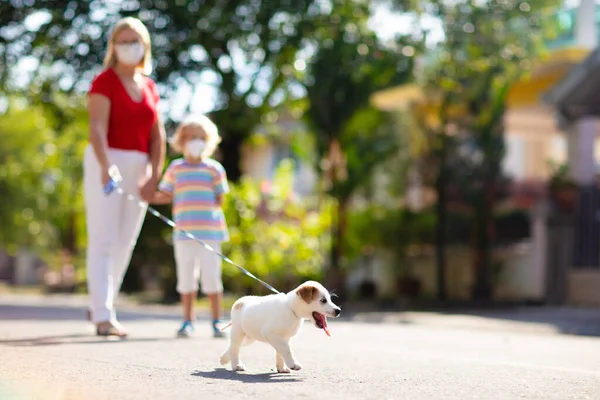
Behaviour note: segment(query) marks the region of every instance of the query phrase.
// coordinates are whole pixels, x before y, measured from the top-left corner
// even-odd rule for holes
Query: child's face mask
[[[139,64],[144,56],[145,50],[145,46],[139,42],[130,43],[115,45],[115,50],[118,60],[122,63],[126,65],[134,66]]]
[[[193,158],[197,158],[201,157],[206,147],[206,143],[204,140],[200,139],[192,139],[194,140],[189,140],[185,145],[185,149],[187,154]]]

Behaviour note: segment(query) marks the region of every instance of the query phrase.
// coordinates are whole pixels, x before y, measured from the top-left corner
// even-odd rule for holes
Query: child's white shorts
[[[180,293],[189,293],[198,291],[198,283],[200,280],[200,286],[203,294],[213,294],[223,292],[222,277],[222,259],[217,255],[210,251],[200,244],[192,240],[176,240],[174,243],[174,250],[177,272],[177,291]],[[221,243],[217,241],[203,241],[216,251],[221,253]]]

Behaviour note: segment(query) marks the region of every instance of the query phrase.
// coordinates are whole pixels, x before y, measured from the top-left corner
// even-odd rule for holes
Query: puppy
[[[308,281],[288,293],[281,293],[262,297],[256,296],[248,296],[240,298],[233,304],[231,312],[231,329],[229,346],[220,359],[221,366],[231,362],[231,369],[237,371],[245,371],[245,366],[241,363],[239,353],[241,347],[259,341],[271,344],[276,352],[276,368],[279,373],[288,373],[292,370],[300,370],[301,366],[292,353],[289,342],[299,331],[304,319],[310,319],[317,328],[323,329],[330,336],[327,324],[327,317],[337,318],[341,314],[341,309],[331,301],[330,293],[320,283],[313,281]]]

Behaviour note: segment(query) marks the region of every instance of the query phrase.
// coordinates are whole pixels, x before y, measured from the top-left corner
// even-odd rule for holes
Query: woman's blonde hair
[[[194,116],[189,116],[182,122],[178,126],[170,142],[172,148],[178,152],[183,153],[185,140],[186,141],[193,138],[200,138],[203,132],[205,134],[206,148],[201,156],[208,157],[212,156],[221,140],[217,126],[207,117],[203,115],[196,115]]]
[[[118,21],[114,27],[111,33],[108,44],[107,51],[103,64],[104,68],[110,68],[115,66],[117,62],[117,58],[115,52],[115,40],[119,33],[125,29],[132,29],[140,36],[145,46],[145,51],[144,56],[138,65],[137,68],[141,70],[143,74],[148,75],[152,72],[151,45],[150,36],[146,26],[139,19],[131,17],[126,17]]]

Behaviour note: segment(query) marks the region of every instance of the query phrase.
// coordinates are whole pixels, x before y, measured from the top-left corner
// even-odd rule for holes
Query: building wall
[[[242,153],[241,168],[242,172],[256,180],[270,179],[272,174],[272,167],[274,155],[274,149],[271,144],[253,145],[245,144],[242,148]]]
[[[568,285],[568,302],[573,305],[594,306],[600,307],[600,270],[596,269],[584,269],[580,270],[573,270],[569,272]]]
[[[381,251],[376,253],[370,261],[357,260],[357,268],[352,269],[348,279],[350,289],[357,289],[363,279],[371,279],[377,284],[379,291],[379,296],[383,298],[393,298],[397,296],[395,276],[400,268],[404,271],[408,271],[422,283],[422,295],[427,298],[434,298],[436,294],[436,268],[435,257],[433,253],[410,259],[402,265],[395,264],[394,257],[390,252]],[[542,301],[544,296],[543,283],[535,270],[529,267],[532,263],[532,248],[529,240],[494,251],[494,256],[501,260],[501,266],[494,273],[494,299],[505,301]],[[447,284],[446,288],[448,297],[453,300],[467,300],[471,298],[471,290],[475,281],[472,258],[473,254],[469,246],[447,246]]]
[[[563,163],[566,159],[566,146],[564,136],[556,127],[554,112],[551,108],[542,106],[534,106],[508,110],[505,117],[506,132],[505,139],[507,152],[504,161],[504,170],[508,175],[517,180],[545,180],[549,178],[552,171],[548,161]]]
[[[271,181],[275,170],[282,160],[290,156],[289,145],[265,142],[258,144],[245,144],[242,149],[242,155],[241,168],[243,173],[258,181]],[[294,189],[296,193],[301,196],[308,196],[316,193],[318,179],[317,174],[312,165],[306,161],[294,160],[296,163],[296,167],[294,179]]]
[[[301,196],[309,196],[315,194],[317,190],[318,180],[318,175],[313,166],[305,162],[300,162],[298,166],[295,180],[294,187],[296,193]]]

